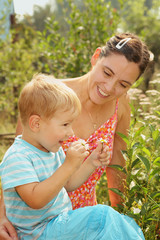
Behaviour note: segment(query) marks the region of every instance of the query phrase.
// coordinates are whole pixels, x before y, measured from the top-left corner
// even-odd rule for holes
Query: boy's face
[[[73,111],[70,110],[65,112],[61,110],[62,111],[57,111],[54,115],[54,117],[49,120],[41,119],[40,125],[40,129],[37,136],[37,141],[39,144],[38,148],[43,151],[49,152],[47,151],[56,152],[57,152],[60,146],[62,145],[63,141],[68,139],[70,135],[71,137],[73,134],[72,126],[71,125],[74,119],[73,116]]]

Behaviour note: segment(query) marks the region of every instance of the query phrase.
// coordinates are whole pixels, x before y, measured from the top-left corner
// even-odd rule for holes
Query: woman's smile
[[[99,96],[105,98],[109,96],[109,94],[105,93],[98,85],[97,87],[97,91]]]

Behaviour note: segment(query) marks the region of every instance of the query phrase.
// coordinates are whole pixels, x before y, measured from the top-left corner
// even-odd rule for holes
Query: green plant
[[[153,125],[136,120],[133,116],[130,131],[128,137],[120,133],[118,133],[127,144],[127,151],[121,151],[126,161],[126,169],[121,168],[120,166],[114,165],[109,166],[118,169],[126,173],[126,180],[125,191],[123,194],[115,189],[110,189],[120,195],[124,199],[123,205],[119,205],[117,208],[118,211],[134,218],[142,229],[147,240],[153,240],[158,239],[158,227],[160,212],[160,205],[158,201],[160,194],[159,182],[160,164],[159,147],[160,141],[159,130],[154,127]]]
[[[63,6],[63,2],[59,0],[59,4],[62,4],[62,12],[64,16],[64,20],[67,27],[65,33],[61,33],[59,24],[54,17],[47,20],[46,28],[43,33],[39,33],[40,44],[41,50],[41,55],[43,59],[44,65],[43,69],[45,72],[52,73],[56,76],[61,77],[75,77],[84,74],[89,70],[90,66],[90,62],[89,60],[96,49],[100,45],[104,45],[108,38],[111,37],[116,30],[119,17],[117,12],[111,7],[110,3],[106,3],[102,0],[88,0],[84,1],[83,11],[77,7],[73,1],[68,0],[69,16],[66,16],[66,10]],[[66,6],[66,1],[64,3]]]
[[[150,51],[154,52],[155,60],[158,61],[160,54],[160,45],[159,41],[160,35],[160,20],[159,22],[160,17],[159,13],[160,5],[160,1],[158,0],[154,0],[150,1],[149,7],[145,3],[149,1],[141,0],[135,0],[133,5],[133,1],[129,0],[130,1],[126,1],[126,3],[124,7],[120,13],[121,19],[120,23],[120,27],[125,31],[129,31],[134,33],[142,37],[145,41],[149,47]]]
[[[37,41],[35,38],[31,38],[31,33],[28,29],[24,29],[24,38],[20,37],[15,42],[14,39],[15,35],[13,31],[12,37],[7,43],[3,42],[0,47],[0,70],[1,68],[0,75],[0,112],[5,112],[14,122],[18,115],[17,108],[17,103],[20,91],[22,86],[32,78],[33,74],[40,70],[38,63],[37,65],[39,55]]]
[[[127,151],[121,151],[126,161],[126,167],[124,170],[122,167],[115,165],[110,166],[126,173],[126,179],[125,192],[123,193],[116,190],[118,189],[111,189],[124,199],[123,205],[119,205],[116,209],[120,212],[128,215],[134,218],[143,231],[146,240],[158,240],[159,233],[160,211],[160,206],[159,202],[160,196],[160,153],[159,149],[160,145],[159,112],[158,108],[159,104],[159,91],[152,89],[156,85],[157,87],[157,78],[155,75],[155,79],[150,83],[150,90],[143,94],[141,90],[136,89],[132,89],[131,105],[132,113],[130,129],[128,137],[119,133],[122,138],[127,144]],[[107,187],[107,181],[105,173],[100,180],[97,187],[98,201],[99,203],[110,204]]]

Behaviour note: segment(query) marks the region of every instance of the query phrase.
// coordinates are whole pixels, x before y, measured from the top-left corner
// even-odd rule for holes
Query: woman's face
[[[125,94],[136,80],[138,77],[140,73],[139,69],[138,64],[137,64],[133,62],[129,62],[125,57],[126,56],[115,54],[111,54],[110,56],[106,57],[98,58],[98,56],[97,55],[93,55],[91,63],[92,63],[92,69],[89,76],[88,85],[88,91],[91,101],[97,104],[103,104],[107,102],[118,98]]]

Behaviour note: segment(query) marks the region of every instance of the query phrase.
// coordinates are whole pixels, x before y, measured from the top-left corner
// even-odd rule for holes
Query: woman
[[[144,71],[149,61],[149,51],[142,41],[136,36],[132,34],[123,33],[112,37],[106,44],[106,46],[97,49],[93,55],[91,60],[92,70],[83,76],[78,78],[62,80],[63,82],[77,93],[82,105],[82,111],[80,115],[73,124],[74,136],[69,138],[68,141],[64,142],[64,150],[66,150],[70,143],[79,139],[84,139],[87,144],[88,144],[90,152],[95,148],[98,139],[104,139],[112,153],[111,155],[110,164],[120,165],[125,168],[125,161],[120,151],[126,148],[124,141],[115,132],[120,132],[126,135],[128,131],[130,122],[130,114],[129,99],[127,95],[128,90]],[[122,172],[121,172],[109,167],[99,167],[80,188],[73,192],[69,193],[70,198],[74,209],[81,207],[95,205],[96,203],[95,187],[103,172],[106,170],[108,184],[108,188],[117,188],[123,192],[125,181],[125,177]],[[1,215],[3,215],[0,227],[0,239],[10,240],[9,234],[14,237],[15,233],[13,228],[5,217],[4,214],[5,211],[2,200],[1,209]],[[109,195],[112,207],[121,203],[120,197],[110,190]],[[21,126],[19,122],[17,129],[17,134],[21,133]]]

